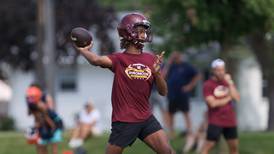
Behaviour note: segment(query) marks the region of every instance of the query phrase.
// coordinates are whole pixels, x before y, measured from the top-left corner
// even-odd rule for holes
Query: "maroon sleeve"
[[[112,61],[112,67],[110,68],[112,72],[115,72],[116,67],[118,59],[118,58],[117,54],[111,54],[107,56],[109,57],[108,58]]]
[[[213,96],[213,89],[210,83],[211,82],[206,81],[208,82],[205,82],[203,88],[203,93],[205,99],[207,96]]]

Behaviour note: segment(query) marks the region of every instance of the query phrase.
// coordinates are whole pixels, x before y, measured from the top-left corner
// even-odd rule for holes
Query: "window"
[[[72,91],[76,91],[77,89],[77,67],[75,66],[64,66],[66,67],[61,67],[58,73],[58,89],[61,91],[67,92]]]

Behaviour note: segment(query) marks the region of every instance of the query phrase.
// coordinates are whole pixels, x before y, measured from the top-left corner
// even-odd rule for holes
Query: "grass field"
[[[254,133],[240,133],[240,154],[274,154],[274,133],[267,133],[258,132]],[[0,132],[0,154],[35,154],[35,150],[34,146],[28,145],[26,142],[22,133],[8,132]],[[107,142],[108,136],[107,134],[101,137],[93,138],[89,139],[85,145],[89,152],[89,154],[104,154],[105,146]],[[124,154],[154,154],[145,144],[138,140],[137,140],[132,147],[126,149]],[[184,143],[184,138],[178,137],[171,141],[172,147],[178,152],[176,153],[180,153],[181,149]],[[217,149],[212,154],[224,154],[228,153],[227,148],[224,141],[221,141]],[[65,135],[64,142],[60,146],[60,154],[65,150],[68,150],[67,143],[68,139],[68,135]]]

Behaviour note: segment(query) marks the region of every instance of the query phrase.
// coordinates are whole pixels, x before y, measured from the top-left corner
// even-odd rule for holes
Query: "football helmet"
[[[123,17],[117,28],[119,36],[120,36],[121,40],[125,40],[131,42],[135,44],[147,42],[151,42],[152,40],[151,27],[150,23],[145,16],[139,13],[130,13]],[[142,26],[146,28],[146,38],[141,40],[142,39],[139,39],[138,33],[136,29],[137,26]]]

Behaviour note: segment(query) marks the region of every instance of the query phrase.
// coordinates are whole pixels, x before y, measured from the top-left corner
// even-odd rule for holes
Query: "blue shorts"
[[[53,135],[54,136],[48,139],[44,139],[40,138],[38,142],[39,145],[44,145],[52,143],[57,143],[62,141],[62,130],[61,129],[57,129],[57,131],[56,129]]]

